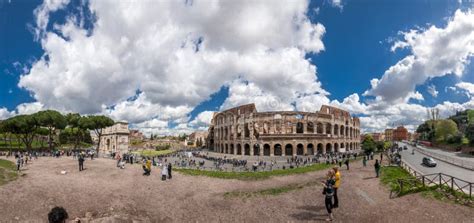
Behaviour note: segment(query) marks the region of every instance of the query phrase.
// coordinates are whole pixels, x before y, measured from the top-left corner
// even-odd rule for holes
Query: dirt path
[[[0,187],[0,222],[24,221],[45,222],[48,211],[56,205],[66,207],[71,218],[90,216],[97,222],[121,222],[130,222],[134,220],[146,222],[276,222],[318,221],[324,220],[326,215],[320,186],[311,186],[277,196],[256,197],[247,199],[237,198],[224,198],[223,193],[233,191],[251,191],[287,185],[291,183],[302,183],[323,179],[324,171],[274,178],[268,180],[251,182],[187,176],[174,173],[173,180],[164,182],[160,181],[159,170],[154,168],[150,177],[141,176],[141,166],[137,165],[121,170],[114,167],[115,161],[101,159],[85,162],[86,170],[80,173],[77,169],[77,162],[69,158],[42,158],[29,166],[26,175],[13,182]],[[419,195],[411,195],[396,199],[389,199],[387,190],[375,179],[371,162],[365,170],[359,163],[351,166],[351,171],[342,170],[342,185],[339,191],[340,205],[335,214],[337,222],[474,222],[474,211],[467,207],[449,204],[430,199],[423,198]],[[60,170],[67,170],[69,174],[61,175]]]

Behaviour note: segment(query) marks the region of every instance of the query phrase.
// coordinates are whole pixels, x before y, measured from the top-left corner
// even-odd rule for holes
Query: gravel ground
[[[160,180],[159,169],[153,169],[151,176],[142,176],[141,165],[128,166],[124,169],[115,168],[115,161],[107,159],[86,160],[85,165],[86,171],[78,172],[77,161],[64,157],[62,158],[42,158],[30,164],[19,179],[0,187],[0,222],[46,222],[49,210],[55,206],[62,206],[67,209],[71,220],[78,217],[84,222],[293,222],[324,221],[326,214],[321,185],[311,186],[276,196],[267,196],[247,198],[224,198],[223,193],[234,191],[253,191],[296,183],[304,183],[322,179],[326,171],[316,172],[300,175],[277,177],[261,181],[251,181],[227,180],[204,177],[185,176],[175,172],[172,180],[164,182]],[[378,182],[371,167],[364,168],[358,163],[353,164],[350,171],[342,170],[342,184],[339,190],[340,206],[335,212],[336,222],[474,222],[474,209],[463,206],[445,203],[415,194],[389,200],[389,191]],[[62,169],[68,171],[66,175],[61,174]]]

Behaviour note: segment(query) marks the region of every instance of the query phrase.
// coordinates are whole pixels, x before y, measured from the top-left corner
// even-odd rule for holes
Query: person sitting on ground
[[[69,217],[67,212],[66,211],[63,207],[55,207],[49,212],[48,217],[48,219],[50,223],[65,223],[66,221]]]

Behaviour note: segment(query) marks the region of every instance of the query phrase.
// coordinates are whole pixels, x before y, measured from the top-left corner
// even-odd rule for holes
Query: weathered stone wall
[[[358,118],[351,117],[349,113],[340,109],[328,106],[322,106],[320,112],[311,113],[309,112],[296,112],[292,111],[284,112],[257,112],[254,105],[250,104],[234,108],[215,114],[209,129],[209,148],[218,152],[239,155],[264,155],[268,156],[279,155],[310,155],[318,153],[341,152],[360,149],[360,123]]]

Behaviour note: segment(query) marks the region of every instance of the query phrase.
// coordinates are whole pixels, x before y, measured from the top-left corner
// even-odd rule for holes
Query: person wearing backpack
[[[335,174],[333,170],[329,170],[327,174],[327,179],[326,181],[322,181],[322,184],[324,188],[323,191],[324,196],[325,194],[325,206],[329,216],[329,218],[325,220],[329,221],[333,221],[334,219],[332,212],[333,206],[332,199],[333,201],[334,190],[334,186],[336,182],[334,176],[335,178]]]

